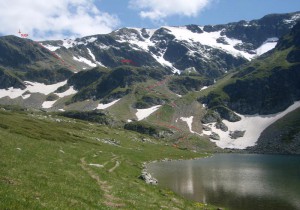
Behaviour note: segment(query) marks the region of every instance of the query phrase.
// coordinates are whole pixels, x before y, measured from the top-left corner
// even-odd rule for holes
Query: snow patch
[[[146,109],[137,109],[136,115],[138,119],[138,121],[142,120],[146,118],[156,111],[162,106],[160,105],[156,105],[158,106],[154,106]]]
[[[159,56],[155,55],[151,53],[153,58],[157,60],[157,63],[158,61],[161,65],[166,66],[171,68],[173,73],[175,74],[176,73],[181,74],[181,71],[175,68],[172,63],[164,59],[163,55],[165,54],[163,53]]]
[[[277,45],[278,39],[279,38],[270,38],[266,40],[260,47],[256,49],[256,54],[259,56],[273,49]]]
[[[107,66],[105,66],[100,62],[97,61],[94,55],[88,47],[87,49],[89,54],[92,58],[94,62],[95,62],[99,65],[105,67]]]
[[[96,41],[97,39],[97,37],[91,37],[91,38],[86,41],[90,43],[91,43]]]
[[[61,48],[60,46],[54,46],[49,44],[45,45],[41,43],[40,43],[42,46],[53,52]]]
[[[189,128],[189,130],[191,133],[195,133],[196,132],[192,131],[192,126],[193,118],[195,117],[192,116],[190,117],[181,117],[180,119],[185,122],[186,122]]]
[[[287,24],[294,24],[299,18],[300,20],[300,14],[296,14],[294,15],[289,19],[284,20],[283,22]]]
[[[102,104],[102,103],[98,105],[99,106],[95,109],[105,109],[113,105],[119,101],[121,99],[116,99],[118,100],[113,101],[110,103],[106,104]]]
[[[42,107],[43,108],[47,109],[53,107],[53,106],[56,102],[57,100],[53,101],[47,101],[43,102]]]
[[[186,28],[187,27],[163,27],[171,31],[171,33],[175,36],[177,40],[185,41],[189,43],[192,43],[197,42],[203,45],[209,46],[211,47],[218,48],[231,54],[236,57],[240,57],[241,56],[249,60],[250,60],[255,56],[246,52],[235,49],[234,46],[237,44],[242,44],[242,41],[240,40],[228,38],[228,37],[221,35],[222,30],[214,32],[204,32],[200,34],[196,33],[194,33]],[[225,40],[228,44],[223,44],[216,41],[220,38],[224,38]]]
[[[79,56],[78,57],[78,58],[74,56],[73,55],[73,60],[83,63],[84,63],[92,67],[96,67],[97,65],[91,61],[83,57]]]
[[[203,86],[200,90],[200,91],[203,90],[207,89],[209,87],[207,86]]]
[[[48,85],[41,83],[26,81],[25,82],[26,88],[22,90],[23,89],[15,88],[11,87],[7,89],[0,89],[0,98],[6,97],[7,96],[12,99],[22,96],[25,92],[35,93],[39,93],[47,95],[53,92],[59,88],[59,87],[63,86],[68,82],[66,81],[50,85]],[[26,94],[25,96],[22,97],[26,97]]]
[[[70,48],[74,46],[76,42],[74,40],[70,39],[64,39],[63,42],[62,46],[68,49],[69,48]]]
[[[228,126],[229,131],[225,132],[215,128],[215,123],[206,126],[211,127],[212,131],[216,133],[220,136],[220,140],[216,141],[214,140],[210,140],[216,143],[219,147],[223,148],[227,148],[244,149],[251,146],[255,146],[256,142],[263,131],[269,126],[282,117],[300,107],[300,100],[289,107],[284,111],[276,114],[270,115],[239,115],[242,119],[237,122],[230,122],[226,120],[222,121]],[[236,139],[231,139],[229,133],[235,131],[245,131],[244,136]],[[203,131],[204,134],[209,135],[212,133],[209,131]]]

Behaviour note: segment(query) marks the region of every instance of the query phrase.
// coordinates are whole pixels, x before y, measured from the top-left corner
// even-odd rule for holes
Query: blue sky
[[[72,38],[104,33],[108,33],[121,27],[157,28],[163,25],[180,26],[178,25],[196,24],[200,25],[213,24],[219,24],[243,20],[249,20],[261,18],[265,15],[273,13],[284,13],[300,11],[300,0],[52,0],[48,1],[36,0],[11,0],[7,1],[0,1],[0,35],[8,35],[12,34],[17,35],[17,31],[20,29],[22,33],[28,33],[30,39],[38,40],[53,39]]]
[[[214,0],[210,5],[199,12],[197,16],[193,17],[189,17],[182,15],[174,15],[164,19],[164,23],[168,25],[177,25],[196,24],[200,25],[213,24],[219,24],[239,21],[240,20],[249,20],[261,18],[265,15],[273,13],[286,13],[300,11],[300,0]],[[146,18],[141,18],[139,15],[139,10],[136,10],[128,8],[128,0],[102,0],[96,4],[103,10],[112,13],[117,14],[121,21],[120,27],[135,27],[156,28],[159,24]],[[190,0],[184,0],[187,2]]]

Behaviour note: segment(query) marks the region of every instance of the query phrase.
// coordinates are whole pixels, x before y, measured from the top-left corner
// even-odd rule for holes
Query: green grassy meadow
[[[214,207],[186,200],[167,189],[147,184],[138,178],[145,162],[167,158],[172,159],[187,159],[208,156],[207,152],[202,154],[175,148],[161,141],[136,133],[125,130],[57,116],[39,112],[12,111],[1,109],[0,116],[0,209],[114,209],[118,208],[123,209],[218,209]],[[147,141],[141,141],[146,137]]]

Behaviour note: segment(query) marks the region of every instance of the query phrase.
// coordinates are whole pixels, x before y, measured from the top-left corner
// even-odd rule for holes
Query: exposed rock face
[[[229,69],[240,66],[248,61],[242,54],[245,53],[252,55],[257,54],[256,49],[262,45],[268,38],[279,37],[287,33],[297,20],[297,13],[289,13],[291,14],[269,15],[258,20],[248,21],[243,21],[219,25],[209,26],[188,25],[183,27],[163,27],[153,30],[143,28],[139,29],[127,28],[123,28],[115,31],[109,34],[90,36],[72,40],[72,44],[68,49],[64,47],[64,41],[44,41],[44,45],[49,45],[60,48],[55,51],[62,56],[70,59],[74,56],[86,58],[96,65],[98,61],[106,67],[114,68],[124,64],[120,62],[123,59],[131,59],[134,65],[138,67],[146,66],[153,68],[163,68],[174,71],[174,67],[182,71],[187,68],[194,67],[200,74],[210,78],[215,78],[223,75]],[[233,48],[240,52],[240,55],[219,48],[214,46],[210,43],[205,43],[192,39],[184,40],[178,38],[178,34],[192,34],[192,37],[205,33],[209,36],[213,32],[221,33],[216,39],[217,44],[230,45],[230,39],[235,39],[240,40],[240,43],[234,44]],[[161,60],[165,60],[172,65],[167,65]]]
[[[225,85],[220,87],[198,101],[207,104],[207,108],[217,111],[223,119],[233,122],[240,120],[240,117],[236,115],[233,111],[245,115],[252,115],[257,114],[264,115],[277,113],[286,109],[296,101],[300,100],[300,58],[297,54],[300,48],[299,40],[300,38],[300,22],[298,22],[287,35],[283,36],[279,41],[275,49],[263,55],[254,61],[246,65],[229,78]]]
[[[235,130],[237,131],[230,132],[230,134],[229,134],[232,140],[233,139],[237,139],[243,137],[246,131],[241,131]]]
[[[294,100],[300,99],[300,65],[296,65],[288,69],[280,68],[275,68],[272,70],[273,74],[266,78],[247,80],[238,80],[233,84],[229,85],[224,88],[224,91],[229,95],[230,99],[228,106],[239,113],[244,114],[270,114],[277,113],[285,109],[292,104]]]
[[[240,117],[231,110],[223,106],[218,106],[220,107],[215,107],[214,110],[218,112],[220,114],[221,118],[225,119],[231,122],[236,122],[241,120],[241,117]]]
[[[216,128],[221,130],[225,132],[228,131],[228,127],[222,122],[217,122],[215,126]]]
[[[216,133],[214,132],[213,131],[209,137],[214,140],[220,140],[220,136]]]
[[[209,126],[203,125],[202,126],[203,130],[206,131],[211,131],[211,128]]]
[[[204,116],[201,121],[204,124],[213,123],[219,121],[221,119],[219,113],[218,113],[214,111],[210,111],[208,112],[204,115]]]

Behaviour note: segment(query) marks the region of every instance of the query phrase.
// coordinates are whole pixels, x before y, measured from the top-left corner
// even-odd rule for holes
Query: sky
[[[42,40],[72,38],[80,37],[97,34],[104,34],[123,27],[152,28],[158,28],[161,26],[178,26],[192,24],[202,25],[215,24],[219,24],[244,20],[249,20],[261,18],[265,15],[275,13],[284,13],[300,11],[300,0],[48,0],[0,0],[0,35],[18,35],[19,30],[24,34],[28,34],[28,38],[35,40]]]

